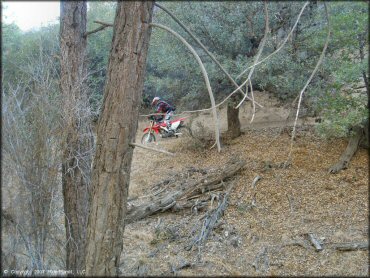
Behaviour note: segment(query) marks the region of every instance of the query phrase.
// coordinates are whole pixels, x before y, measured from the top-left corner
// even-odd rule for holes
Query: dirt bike
[[[171,126],[168,130],[166,123],[162,121],[156,121],[154,117],[149,117],[150,125],[143,130],[144,133],[141,140],[141,144],[146,144],[156,142],[155,133],[160,135],[161,138],[175,137],[176,138],[180,136],[192,136],[191,130],[184,124],[185,118],[181,118],[170,121]]]

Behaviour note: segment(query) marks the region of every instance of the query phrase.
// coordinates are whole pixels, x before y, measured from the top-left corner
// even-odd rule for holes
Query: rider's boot
[[[171,125],[169,124],[167,124],[168,136],[172,136],[175,132],[171,127]]]

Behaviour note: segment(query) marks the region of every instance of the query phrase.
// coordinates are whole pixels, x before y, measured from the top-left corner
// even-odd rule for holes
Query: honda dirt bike
[[[192,134],[190,128],[185,125],[184,122],[186,118],[181,118],[171,121],[170,120],[171,127],[170,125],[170,129],[167,128],[166,123],[161,121],[159,122],[155,121],[154,117],[149,117],[150,121],[150,125],[143,130],[144,133],[142,137],[141,142],[142,144],[146,144],[156,142],[156,139],[155,134],[159,134],[161,138],[175,137],[176,138],[179,136],[192,136]]]

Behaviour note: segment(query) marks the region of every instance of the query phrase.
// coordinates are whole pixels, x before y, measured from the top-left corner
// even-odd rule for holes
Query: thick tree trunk
[[[239,108],[235,108],[236,104],[237,106],[236,100],[233,99],[228,102],[227,109],[227,121],[228,125],[227,136],[232,139],[233,139],[240,136],[241,134],[241,126],[239,118]]]
[[[85,54],[86,56],[86,40],[83,36],[86,30],[86,2],[82,1],[62,1],[60,18],[61,22],[60,29],[61,67],[61,91],[63,98],[64,146],[62,169],[62,181],[64,200],[64,204],[66,235],[67,244],[66,247],[66,269],[71,270],[75,273],[84,269],[85,243],[89,204],[90,188],[90,178],[92,135],[90,125],[90,118],[89,107],[84,79],[86,75]]]
[[[126,212],[128,190],[133,149],[129,144],[134,141],[137,129],[138,113],[142,94],[148,44],[150,33],[149,24],[151,20],[154,2],[138,1],[118,2],[115,18],[112,45],[109,61],[102,112],[99,119],[97,130],[97,143],[93,169],[91,209],[89,218],[87,235],[86,274],[90,275],[109,276],[118,274],[119,261],[123,246],[124,219]]]

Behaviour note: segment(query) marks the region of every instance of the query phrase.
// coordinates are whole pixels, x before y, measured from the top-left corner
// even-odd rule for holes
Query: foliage
[[[258,47],[264,33],[264,15],[262,2],[180,2],[160,3],[174,13],[203,43],[216,57],[225,68],[232,76],[236,76],[252,63]],[[186,49],[170,35],[162,31],[154,29],[152,34],[148,65],[148,76],[144,93],[151,96],[160,95],[178,102],[180,107],[188,109],[205,108],[210,106],[205,87],[199,68],[193,58],[188,54]],[[270,90],[283,100],[293,96],[297,92],[308,76],[307,71],[307,65],[303,63],[306,59],[297,59],[298,54],[293,53],[292,46],[288,45],[287,49],[258,67],[252,78],[254,88]],[[271,34],[264,51],[264,55],[271,53],[285,37],[301,7],[303,3],[288,2],[284,3],[272,3],[268,4]],[[182,35],[199,50],[199,52],[209,74],[211,84],[218,102],[234,89],[224,74],[176,23],[164,12],[158,9],[155,13],[154,21],[168,26]],[[307,12],[306,21],[301,25],[309,25]]]
[[[90,92],[90,102],[92,106],[92,111],[98,114],[101,105],[103,94],[109,54],[111,47],[112,38],[113,32],[113,28],[107,28],[102,31],[89,35],[87,41],[87,59],[89,76],[88,77],[88,85]],[[113,23],[116,2],[89,2],[87,14],[87,31],[93,30],[101,26],[100,24],[94,23],[94,21],[100,21],[108,23]]]
[[[318,105],[318,109],[320,109],[323,116],[324,120],[318,127],[319,134],[330,137],[332,136],[341,137],[347,137],[351,129],[355,126],[359,126],[364,127],[364,119],[368,117],[368,112],[364,103],[366,103],[366,95],[359,93],[355,93],[347,91],[339,94],[327,92],[323,95]]]
[[[334,136],[345,137],[349,135],[348,131],[356,125],[363,126],[364,120],[368,118],[368,111],[366,107],[369,92],[364,87],[364,74],[369,77],[368,58],[368,49],[369,45],[368,28],[368,3],[358,2],[345,3],[341,2],[335,2],[329,4],[332,29],[332,35],[325,63],[321,72],[321,76],[322,80],[313,92],[312,97],[317,98],[315,109],[323,117],[323,121],[318,127],[319,134],[326,136]],[[360,43],[364,44],[364,57],[361,57],[360,48]]]
[[[347,3],[338,2],[328,4],[332,31],[332,36],[325,61],[312,81],[305,95],[305,104],[312,115],[320,115],[324,120],[317,130],[329,136],[344,136],[350,127],[360,123],[368,115],[364,107],[365,97],[356,98],[349,96],[356,90],[346,90],[347,97],[342,98],[344,87],[353,87],[362,82],[362,72],[368,73],[367,57],[360,62],[358,36],[366,37],[364,53],[368,50],[367,4],[360,2]],[[219,2],[168,2],[160,3],[174,13],[207,47],[234,77],[253,62],[253,42],[262,38],[264,29],[264,18],[262,2],[233,2],[229,3]],[[311,3],[304,12],[292,37],[279,53],[258,66],[252,78],[253,88],[268,91],[283,101],[292,101],[300,92],[316,64],[323,47],[326,36],[327,26],[323,4]],[[192,109],[210,107],[204,83],[197,64],[185,48],[169,34],[161,30],[153,29],[148,62],[148,75],[145,86],[145,95],[151,97],[159,95],[178,103],[179,108]],[[277,48],[289,32],[295,21],[303,3],[289,2],[285,3],[269,3],[270,25],[271,32],[262,56],[266,56]],[[222,73],[209,58],[169,16],[158,8],[155,12],[154,21],[168,26],[182,35],[197,48],[209,74],[212,87],[218,102],[234,89]],[[341,110],[349,107],[348,99],[356,99],[349,104],[356,105],[357,109],[338,114]]]
[[[264,31],[263,2],[159,2],[174,13],[207,47],[234,77],[251,64]],[[359,56],[358,35],[366,39],[364,54],[368,49],[367,3],[359,2],[337,2],[328,4],[331,19],[332,35],[327,57],[305,95],[305,104],[310,106],[312,112],[329,121],[319,129],[333,135],[336,133],[323,127],[338,119],[338,109],[328,107],[341,101],[332,102],[328,96],[333,96],[333,91],[340,91],[351,84],[360,84],[363,71],[368,74],[367,55],[361,62]],[[253,88],[269,91],[285,102],[295,98],[310,74],[322,50],[326,34],[326,21],[322,4],[312,2],[305,10],[293,36],[279,53],[258,66],[252,78]],[[147,75],[144,88],[144,98],[148,104],[151,98],[157,95],[164,97],[179,107],[178,111],[210,107],[210,105],[203,78],[196,62],[187,49],[170,34],[162,30],[153,27],[147,63]],[[58,37],[59,25],[52,25],[35,31],[23,33],[15,24],[3,24],[3,80],[7,80],[6,84],[21,84],[32,88],[25,67],[30,58],[40,51],[47,55],[53,54],[58,55]],[[103,93],[109,52],[111,47],[112,27],[89,36],[87,60],[89,69],[88,83],[93,111],[99,114]],[[273,2],[268,4],[271,31],[262,56],[265,57],[278,47],[292,27],[303,4],[299,2]],[[153,21],[170,27],[186,38],[198,51],[206,67],[215,96],[218,102],[235,89],[219,69],[170,16],[160,9],[155,7]],[[88,23],[87,30],[92,30],[100,26],[95,20],[112,23],[116,4],[112,2],[91,2],[88,6]],[[348,129],[352,117],[343,122],[343,130]],[[340,98],[345,104],[346,100],[339,92],[335,97]],[[361,107],[357,118],[364,114]],[[58,63],[57,58],[51,55],[54,62]],[[348,95],[355,91],[346,90]]]

